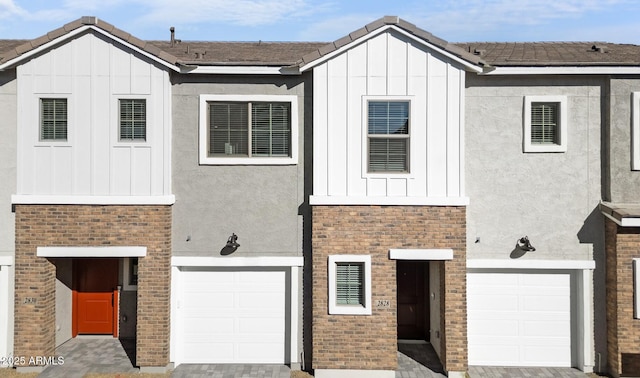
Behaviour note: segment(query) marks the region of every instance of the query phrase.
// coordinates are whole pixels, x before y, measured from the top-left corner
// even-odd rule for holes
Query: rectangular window
[[[371,315],[372,311],[371,300],[371,259],[370,255],[332,255],[328,257],[329,267],[329,314]]]
[[[525,96],[524,101],[524,117],[523,148],[524,152],[566,152],[567,148],[567,100],[566,96]]]
[[[348,262],[341,262],[336,264],[336,303],[339,305],[364,305],[364,292],[363,288],[364,284],[364,263]]]
[[[119,99],[119,106],[120,136],[119,137],[120,141],[146,141],[146,100],[142,99]]]
[[[531,144],[560,144],[559,131],[558,129],[559,125],[558,119],[559,107],[559,103],[541,103],[535,102],[531,104]]]
[[[373,173],[399,173],[409,172],[409,143],[410,139],[409,126],[409,115],[410,109],[408,101],[368,101],[368,108],[368,164],[368,172]]]
[[[61,98],[42,98],[40,101],[40,141],[67,141],[67,128],[68,124],[67,120],[68,114],[67,103],[67,99]]]
[[[208,155],[214,157],[291,157],[291,104],[287,102],[214,102],[209,104],[209,142]]]

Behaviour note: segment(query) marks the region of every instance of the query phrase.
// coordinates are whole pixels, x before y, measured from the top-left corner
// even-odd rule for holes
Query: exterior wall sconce
[[[525,236],[517,240],[516,244],[516,248],[526,252],[533,251],[537,250],[531,244],[527,236]]]
[[[220,252],[221,255],[227,255],[231,254],[236,251],[239,246],[240,248],[240,244],[237,241],[238,236],[234,233],[232,233],[232,234],[228,239],[226,244],[222,249]]]

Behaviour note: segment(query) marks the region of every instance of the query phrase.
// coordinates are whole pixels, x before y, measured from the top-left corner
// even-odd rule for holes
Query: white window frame
[[[122,95],[113,95],[111,98],[111,106],[110,113],[116,125],[111,127],[110,133],[113,139],[113,145],[117,147],[147,147],[152,145],[153,131],[150,126],[154,124],[154,115],[152,111],[152,99],[150,96],[142,95],[133,95],[126,94]],[[120,139],[120,100],[145,100],[146,106],[146,136],[144,140],[140,139],[131,140],[129,139]]]
[[[298,162],[298,98],[294,95],[211,95],[205,94],[200,96],[199,107],[199,163],[202,165],[296,165]],[[209,115],[208,102],[288,102],[291,106],[291,156],[287,157],[212,157],[208,155]]]
[[[640,170],[640,92],[632,92],[632,119],[631,142],[631,170]]]
[[[632,277],[633,281],[633,296],[634,304],[633,302],[634,314],[634,319],[640,319],[640,258],[634,258],[632,263],[633,265]]]
[[[557,96],[524,96],[524,121],[523,151],[527,153],[554,152],[567,152],[568,127],[567,104],[567,96],[555,95]],[[532,103],[540,103],[538,102],[559,103],[559,129],[559,134],[560,144],[539,144],[531,142],[531,111]]]
[[[328,280],[329,314],[356,315],[372,315],[371,275],[371,255],[330,255],[328,258]],[[363,263],[364,267],[364,305],[345,305],[337,304],[336,285],[337,285],[336,268],[337,264],[342,262]]]
[[[71,110],[73,105],[73,101],[72,97],[66,94],[44,94],[39,94],[36,98],[37,120],[37,125],[36,144],[42,146],[53,146],[58,145],[71,146],[72,136],[72,126],[73,120],[71,116]],[[57,100],[61,99],[65,99],[67,103],[67,132],[66,139],[41,139],[42,126],[41,107],[41,103],[43,99],[53,99]]]
[[[147,141],[149,128],[148,116],[149,112],[148,101],[145,97],[119,97],[117,100],[117,113],[118,127],[117,134],[119,143],[144,143]],[[121,105],[122,101],[143,101],[145,106],[145,113],[144,128],[145,134],[144,138],[122,138],[122,120]],[[134,134],[135,127],[132,124],[132,137]]]
[[[412,136],[414,124],[413,122],[416,118],[412,96],[362,96],[362,119],[362,126],[361,130],[362,134],[361,150],[362,162],[362,178],[412,178],[414,175],[414,170],[411,169],[411,164],[414,159],[413,136]],[[408,172],[369,172],[368,168],[369,160],[369,137],[368,128],[369,124],[368,119],[368,105],[370,101],[377,102],[393,101],[400,102],[409,102],[409,132],[407,137],[408,141]]]

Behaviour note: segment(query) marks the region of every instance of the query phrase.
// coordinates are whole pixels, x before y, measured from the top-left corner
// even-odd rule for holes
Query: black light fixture
[[[229,255],[236,251],[236,250],[240,245],[237,241],[238,236],[234,233],[232,233],[232,234],[228,239],[226,244],[222,249],[220,252],[221,255]]]
[[[241,245],[237,243],[237,236],[235,233],[231,233],[233,234],[228,238],[226,246],[227,247],[236,249]]]
[[[533,251],[537,250],[531,244],[527,236],[525,236],[517,240],[516,244],[516,248],[526,252]]]

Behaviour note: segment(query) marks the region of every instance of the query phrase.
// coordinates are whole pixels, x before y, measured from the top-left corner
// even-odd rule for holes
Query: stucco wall
[[[634,189],[640,187],[640,171],[631,171],[631,142],[632,92],[640,92],[640,79],[624,78],[611,78],[609,99],[610,105],[610,120],[607,132],[609,137],[609,149],[607,158],[608,168],[610,172],[608,177],[605,177],[605,191],[604,200],[620,203],[640,202],[640,192]]]
[[[603,242],[602,220],[596,208],[601,197],[600,139],[602,79],[588,77],[544,77],[523,79],[512,77],[479,77],[469,74],[466,96],[466,186],[470,201],[468,209],[468,255],[470,259],[486,258],[559,259],[592,259],[594,247],[602,250]],[[564,153],[523,153],[523,103],[526,95],[565,95],[568,101],[568,150]],[[513,253],[516,241],[526,235],[537,250],[522,256]]]
[[[174,77],[173,96],[173,181],[172,186],[176,199],[173,224],[173,255],[218,256],[232,232],[237,235],[240,246],[232,256],[279,255],[302,255],[302,219],[300,206],[304,203],[304,125],[310,123],[310,110],[305,113],[305,80],[309,80],[310,75],[303,76],[279,77],[194,76],[184,77]],[[198,152],[199,98],[200,94],[230,94],[293,95],[298,96],[299,160],[297,165],[274,166],[262,165],[198,165]]]

